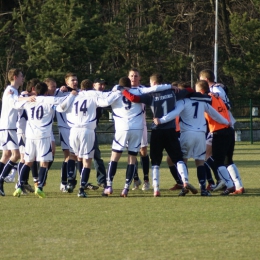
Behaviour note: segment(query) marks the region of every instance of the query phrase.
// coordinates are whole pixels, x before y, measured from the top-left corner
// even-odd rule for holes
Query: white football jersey
[[[13,130],[17,129],[16,124],[18,116],[18,111],[12,106],[13,102],[13,99],[18,99],[18,90],[10,85],[8,86],[7,86],[2,97],[2,106],[0,124],[0,130]],[[12,95],[8,93],[11,91],[14,93]],[[11,98],[11,103],[10,101]]]
[[[207,128],[206,121],[204,114],[206,112],[216,121],[220,123],[228,125],[230,123],[226,119],[219,114],[212,106],[203,101],[191,100],[185,97],[185,99],[177,101],[175,109],[160,119],[161,123],[165,123],[169,121],[174,119],[178,114],[180,118],[180,132],[189,131],[201,131],[206,133]]]
[[[108,106],[121,96],[121,91],[113,92],[107,92],[107,94],[95,93],[96,91],[82,91],[77,95],[72,103],[71,103],[66,100],[56,109],[63,105],[67,108],[65,108],[67,120],[69,127],[74,128],[83,128],[83,127],[94,130],[96,127],[96,120],[97,122],[96,114],[96,110],[97,106],[104,107]]]

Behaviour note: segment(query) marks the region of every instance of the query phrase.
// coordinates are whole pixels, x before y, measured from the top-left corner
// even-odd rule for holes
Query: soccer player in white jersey
[[[69,140],[71,149],[70,152],[70,157],[72,154],[75,156],[81,161],[83,161],[83,166],[81,172],[80,171],[81,179],[80,188],[78,193],[78,197],[83,198],[88,197],[84,191],[88,182],[91,167],[92,159],[94,155],[95,131],[97,118],[96,115],[96,110],[98,106],[104,107],[108,106],[121,96],[121,91],[105,93],[104,94],[100,91],[81,91],[72,103],[69,105],[67,110],[65,110],[68,123],[70,127],[70,135]]]
[[[36,84],[35,91],[37,96],[35,102],[15,102],[14,104],[17,109],[25,109],[28,116],[25,137],[26,135],[25,153],[24,157],[25,163],[21,170],[19,182],[18,186],[13,195],[14,196],[20,197],[22,190],[23,186],[26,181],[30,168],[35,160],[40,162],[40,166],[38,176],[38,187],[35,193],[40,198],[45,198],[45,194],[43,191],[43,187],[45,183],[47,176],[48,170],[48,166],[49,162],[53,160],[52,148],[51,146],[52,126],[54,111],[54,105],[57,105],[62,102],[65,98],[46,97],[48,92],[48,88],[46,83],[41,82]],[[74,94],[78,93],[74,91],[68,98],[70,100],[74,99]]]
[[[60,190],[63,192],[72,192],[77,183],[76,178],[76,173],[75,169],[76,157],[72,155],[70,157],[69,135],[70,137],[70,128],[67,122],[66,113],[60,113],[56,111],[57,125],[59,130],[61,146],[64,156],[64,160],[61,167],[61,179]],[[70,72],[65,75],[65,81],[66,85],[56,90],[55,95],[57,97],[62,97],[68,95],[68,91],[74,90],[78,91],[78,82],[77,75]],[[70,184],[70,190],[67,186],[69,180]]]
[[[166,123],[174,119],[179,115],[180,119],[180,132],[181,130],[180,141],[181,149],[183,153],[183,158],[186,165],[189,158],[194,158],[197,169],[197,175],[200,186],[201,192],[201,196],[207,196],[211,195],[206,189],[206,173],[204,165],[204,162],[206,150],[205,136],[207,128],[206,119],[205,121],[204,113],[207,112],[212,118],[220,123],[224,124],[229,125],[229,122],[223,117],[214,109],[208,104],[202,101],[193,101],[187,98],[177,101],[175,109],[166,115],[161,118],[154,118],[153,120],[156,125]],[[181,195],[185,195],[190,191],[184,187],[181,192]]]
[[[2,106],[0,124],[0,145],[3,151],[2,156],[0,162],[0,195],[5,197],[4,186],[4,180],[14,166],[17,165],[17,161],[20,159],[20,155],[17,135],[16,130],[16,123],[18,114],[17,110],[12,107],[9,103],[9,99],[10,97],[9,93],[12,92],[14,97],[18,99],[18,88],[23,85],[24,79],[23,72],[19,69],[11,69],[8,73],[8,78],[11,84],[7,86],[4,92],[2,99]],[[35,97],[24,98],[27,100],[33,100]]]
[[[200,80],[204,80],[208,82],[210,88],[210,92],[218,96],[223,100],[227,107],[232,125],[231,127],[233,128],[236,121],[233,116],[231,112],[231,107],[229,99],[227,95],[227,88],[223,84],[215,82],[215,75],[211,70],[205,69],[199,73]],[[234,133],[232,143],[233,150],[231,148],[227,155],[227,169],[235,185],[236,190],[231,195],[243,194],[245,192],[239,171],[237,167],[233,161],[233,155],[235,144],[235,131]],[[212,160],[212,136],[210,133],[207,138],[206,161],[205,165],[208,171],[208,175],[211,176],[209,167],[214,168],[214,163]],[[218,182],[216,186],[214,186],[214,182],[211,177],[209,181],[208,189],[212,189],[215,191],[222,189],[225,185],[223,181],[220,180],[216,170],[213,170],[215,176]]]

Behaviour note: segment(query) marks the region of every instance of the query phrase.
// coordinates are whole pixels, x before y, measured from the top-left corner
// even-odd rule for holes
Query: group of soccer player
[[[27,89],[19,95],[17,90],[24,84],[24,77],[22,71],[18,69],[11,69],[8,74],[10,85],[5,89],[2,100],[2,105],[0,131],[0,142],[2,153],[0,164],[0,195],[5,197],[4,182],[12,182],[17,169],[18,177],[13,196],[17,197],[28,192],[34,192],[40,198],[46,198],[43,188],[46,183],[47,175],[55,156],[55,141],[52,130],[53,117],[56,116],[64,158],[61,168],[61,176],[60,191],[72,193],[77,185],[77,170],[80,175],[80,182],[77,196],[81,198],[87,198],[86,190],[103,187],[102,196],[108,196],[113,194],[113,183],[117,168],[118,162],[124,150],[128,150],[128,160],[125,176],[125,182],[122,188],[121,197],[127,197],[133,181],[133,190],[138,189],[142,184],[137,171],[137,156],[139,152],[144,176],[142,190],[146,191],[150,189],[149,174],[150,162],[154,198],[160,196],[160,166],[163,156],[163,149],[167,151],[167,161],[171,174],[177,183],[169,190],[180,190],[179,196],[184,196],[190,191],[194,194],[198,193],[197,189],[189,183],[187,164],[188,158],[194,158],[197,169],[197,175],[200,188],[201,196],[211,196],[210,191],[224,190],[220,195],[243,194],[244,190],[238,169],[233,161],[233,155],[235,142],[234,127],[234,119],[230,111],[230,106],[226,91],[225,86],[214,82],[214,75],[212,71],[206,70],[200,72],[200,79],[196,84],[196,92],[189,88],[178,88],[178,84],[163,84],[163,78],[161,74],[155,73],[150,76],[150,88],[140,85],[141,76],[137,69],[130,69],[127,76],[120,78],[119,83],[110,91],[104,91],[105,81],[98,79],[93,83],[88,79],[83,81],[79,90],[77,74],[67,73],[65,77],[66,85],[58,88],[54,79],[48,78],[41,82],[35,79],[31,80],[27,83]],[[105,168],[99,149],[95,130],[101,114],[99,108],[111,106],[113,115],[115,130],[110,161],[106,173]],[[153,121],[151,127],[150,154],[148,155],[148,144],[145,105],[151,107],[153,114]],[[97,173],[98,186],[88,183],[93,159]],[[28,183],[30,169],[32,172],[34,188]],[[177,124],[180,128],[180,138],[176,130]],[[212,170],[216,180],[210,175]]]

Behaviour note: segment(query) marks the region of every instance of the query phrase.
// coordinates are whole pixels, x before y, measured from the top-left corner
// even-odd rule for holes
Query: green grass
[[[101,197],[101,190],[93,191],[88,191],[88,199],[78,199],[76,190],[73,194],[64,194],[59,191],[60,174],[59,169],[62,159],[62,153],[58,147],[54,165],[49,173],[45,190],[47,199],[39,199],[33,194],[17,198],[12,196],[14,189],[14,184],[5,184],[6,197],[0,197],[1,240],[0,245],[0,259],[116,259],[259,259],[260,223],[260,208],[259,165],[260,143],[237,142],[234,159],[239,168],[246,191],[245,195],[223,197],[216,193],[211,197],[203,197],[189,194],[184,197],[178,197],[178,192],[173,192],[168,190],[174,183],[165,162],[161,166],[161,197],[153,198],[153,191],[144,192],[140,190],[130,192],[127,198],[118,197],[123,186],[126,162],[126,153],[124,153],[118,168],[114,183],[115,193],[109,197]],[[193,160],[188,164],[191,183],[197,186],[196,173]],[[110,145],[101,145],[103,159],[107,165],[110,155]],[[90,182],[96,183],[94,170],[92,168]],[[141,177],[143,171],[139,170]]]

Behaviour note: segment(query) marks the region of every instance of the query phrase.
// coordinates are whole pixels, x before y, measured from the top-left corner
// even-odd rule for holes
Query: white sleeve
[[[63,101],[63,102],[56,107],[56,111],[59,112],[65,112],[70,106],[74,100],[76,96],[75,95],[71,95],[71,94],[64,100]]]
[[[105,107],[110,105],[117,99],[122,96],[121,91],[114,91],[116,92],[112,92],[106,97],[98,97],[96,101],[97,101],[97,105],[101,107]]]
[[[139,88],[140,92],[143,94],[145,93],[149,93],[153,92],[162,91],[166,90],[171,89],[171,85],[169,84],[164,84],[162,85],[157,85],[150,87],[144,88],[146,87],[142,88]]]
[[[205,111],[216,121],[221,124],[229,125],[229,123],[227,119],[225,118],[219,113],[210,105],[206,103],[204,103],[205,107]]]
[[[162,124],[165,123],[166,123],[174,119],[181,113],[184,108],[185,104],[184,106],[184,101],[182,100],[180,100],[176,102],[176,104],[175,109],[170,112],[166,115],[159,119]]]

